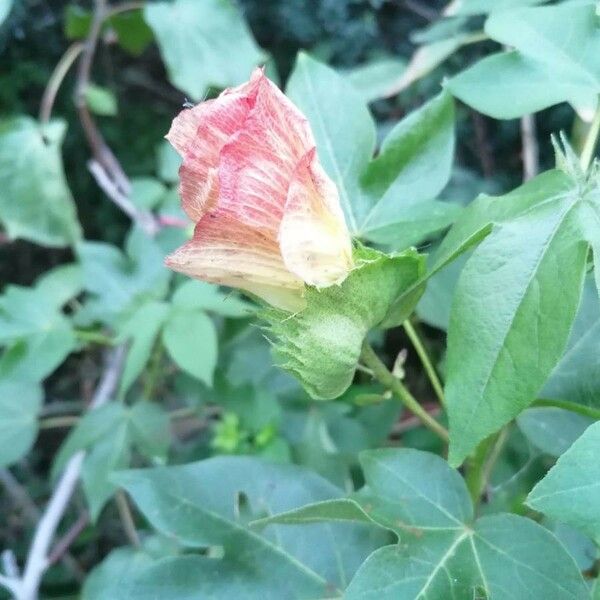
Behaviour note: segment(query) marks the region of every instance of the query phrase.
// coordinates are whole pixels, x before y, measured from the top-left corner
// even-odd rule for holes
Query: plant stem
[[[587,171],[592,161],[600,132],[600,98],[598,99],[599,104],[588,131],[583,147],[580,158],[581,166],[584,172]]]
[[[156,342],[151,357],[150,364],[144,382],[142,396],[147,399],[151,399],[160,379],[163,353],[163,347],[161,343]]]
[[[122,490],[116,492],[115,498],[118,510],[123,527],[130,544],[137,548],[139,548],[141,544],[139,536],[136,529],[135,524],[127,498],[125,494]]]
[[[499,434],[494,434],[482,441],[477,447],[472,457],[468,460],[465,481],[475,508],[479,503],[481,496],[486,484],[486,463],[488,455],[493,447]]]
[[[449,437],[447,430],[434,419],[427,412],[416,400],[400,380],[393,375],[379,358],[371,346],[365,341],[362,348],[361,357],[363,363],[372,370],[374,378],[376,379],[395,394],[407,408],[421,420],[425,426],[441,438],[444,442],[448,443]]]
[[[434,391],[441,405],[444,406],[445,402],[443,387],[440,381],[430,358],[417,332],[408,318],[403,324],[403,327],[415,349],[424,368]]]
[[[45,88],[40,104],[39,119],[41,124],[44,125],[50,121],[52,110],[56,96],[65,77],[71,67],[84,48],[84,44],[80,42],[74,42],[66,51],[57,64]]]
[[[574,402],[561,400],[556,400],[538,399],[533,404],[533,406],[542,407],[554,407],[570,411],[596,420],[600,420],[600,409],[595,408],[579,404]]]
[[[101,333],[95,331],[91,331],[76,329],[74,331],[75,335],[79,340],[92,343],[95,343],[108,346],[114,346],[115,342],[109,337]]]
[[[48,429],[57,428],[70,427],[76,424],[79,420],[79,416],[72,416],[63,416],[53,417],[47,418],[40,420],[39,425],[40,429]]]

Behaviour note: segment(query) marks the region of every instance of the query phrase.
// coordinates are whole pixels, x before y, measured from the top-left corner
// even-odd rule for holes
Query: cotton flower
[[[352,247],[336,188],[320,164],[310,126],[302,113],[264,74],[262,69],[256,69],[248,83],[225,91],[217,98],[184,110],[175,118],[167,138],[184,160],[180,169],[180,193],[184,210],[196,224],[193,238],[166,258],[166,264],[174,270],[195,278],[244,290],[279,308],[296,311],[303,306],[303,285],[323,287],[341,283],[352,268]]]

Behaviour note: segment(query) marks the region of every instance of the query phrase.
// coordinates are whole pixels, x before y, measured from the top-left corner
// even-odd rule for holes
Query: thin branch
[[[88,108],[86,94],[90,81],[92,65],[103,22],[108,17],[106,0],[95,0],[95,8],[91,27],[79,63],[74,101],[78,112],[80,122],[93,157],[88,166],[95,179],[111,200],[133,220],[141,226],[146,233],[153,235],[158,231],[159,226],[150,212],[140,210],[130,201],[131,184],[117,159],[106,143]]]
[[[132,546],[139,548],[141,545],[140,539],[136,528],[134,519],[126,495],[122,490],[118,490],[115,495],[115,499],[122,524],[128,540]]]
[[[20,484],[8,469],[0,469],[0,481],[15,505],[21,509],[23,514],[29,522],[36,524],[40,516],[40,512],[34,502],[32,501],[24,487]]]
[[[17,600],[36,600],[38,596],[38,590],[43,575],[50,565],[48,555],[49,549],[57,528],[71,499],[80,476],[85,453],[81,450],[70,459],[37,526],[29,551],[22,580],[19,582]],[[126,346],[119,346],[110,352],[105,369],[90,405],[90,409],[100,407],[108,402],[116,389],[124,363],[126,355]]]
[[[29,495],[27,491],[16,479],[8,469],[0,469],[0,481],[13,502],[21,511],[24,516],[32,525],[36,525],[41,515],[40,511]],[[82,583],[85,577],[84,572],[74,557],[70,553],[66,553],[61,558],[61,562],[66,569],[70,572],[78,583]]]
[[[48,82],[43,94],[40,104],[39,119],[41,124],[43,125],[49,122],[57,93],[67,73],[77,58],[84,49],[84,45],[80,42],[74,42],[67,50],[57,64]]]
[[[99,186],[114,203],[149,235],[153,235],[158,231],[159,227],[151,213],[139,210],[129,198],[129,197],[122,192],[114,181],[108,174],[105,168],[96,160],[92,160],[88,162],[88,168]]]
[[[51,566],[60,560],[65,555],[69,548],[89,523],[90,520],[87,511],[84,511],[67,532],[55,545],[48,557],[48,565]]]
[[[523,115],[520,122],[521,124],[522,150],[523,172],[523,181],[525,182],[531,179],[537,175],[539,171],[539,153],[536,128],[535,116],[533,114]]]
[[[4,572],[8,577],[18,579],[20,575],[19,570],[14,553],[12,550],[7,549],[2,552],[0,556]]]

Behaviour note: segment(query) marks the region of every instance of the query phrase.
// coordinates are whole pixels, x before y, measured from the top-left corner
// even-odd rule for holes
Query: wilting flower
[[[313,136],[307,120],[294,104],[266,77],[261,69],[256,69],[248,83],[225,91],[217,98],[184,110],[175,118],[167,138],[183,158],[180,174],[180,191],[183,209],[196,224],[194,238],[167,257],[166,263],[171,268],[192,277],[245,290],[280,308],[295,310],[303,306],[302,292],[305,284],[324,287],[343,282],[352,266],[351,241],[340,206],[337,189],[319,163]]]

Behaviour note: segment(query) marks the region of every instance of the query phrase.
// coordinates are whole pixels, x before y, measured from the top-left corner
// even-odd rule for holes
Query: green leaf
[[[503,514],[480,518],[473,523],[473,507],[463,479],[439,456],[411,449],[386,449],[364,452],[361,456],[367,486],[346,500],[338,499],[314,503],[261,520],[256,524],[279,523],[317,523],[323,520],[367,522],[371,520],[396,532],[400,538],[399,544],[378,549],[362,564],[343,596],[352,600],[395,600],[399,598],[527,598],[532,589],[554,599],[588,599],[587,588],[574,561],[551,533],[533,521],[515,515]]]
[[[167,188],[161,182],[156,179],[148,177],[131,178],[131,188],[130,199],[139,207],[147,210],[151,210],[157,207],[167,192]]]
[[[529,408],[518,416],[517,421],[518,426],[531,443],[536,447],[547,454],[557,457],[564,453],[582,434],[593,422],[592,419],[567,410],[551,407]]]
[[[117,487],[111,482],[110,477],[113,472],[129,467],[130,453],[129,432],[127,422],[121,420],[115,429],[110,430],[89,449],[84,460],[81,474],[83,490],[89,507],[91,520],[95,523],[106,503],[113,497]]]
[[[129,10],[115,15],[109,19],[110,25],[116,34],[119,46],[134,56],[139,56],[152,41],[154,37],[152,31],[145,22],[142,10]]]
[[[366,238],[378,242],[386,242],[404,222],[421,219],[420,204],[435,197],[444,187],[450,178],[454,149],[454,105],[450,94],[442,93],[402,120],[387,136],[377,157],[369,164],[362,177],[362,185],[370,195],[379,199],[361,224],[361,231]],[[433,206],[440,212],[444,209],[454,212],[460,209],[448,204],[437,203]],[[442,227],[448,224],[448,213],[442,212]],[[433,229],[440,228],[437,222]]]
[[[493,55],[484,59],[449,82],[448,87],[453,94],[482,112],[498,118],[514,118],[565,101],[577,108],[593,111],[597,104],[597,96],[600,91],[600,70],[595,57],[600,51],[595,1],[563,3],[557,6],[541,7],[526,7],[494,13],[486,22],[485,31],[491,38],[506,46],[514,47],[515,51]],[[510,93],[511,102],[500,102],[506,93]],[[565,23],[569,24],[568,35],[565,35]]]
[[[78,222],[74,203],[64,175],[60,149],[67,126],[63,121],[54,121],[42,128],[31,117],[19,117],[0,123],[0,220],[10,238],[21,238],[47,246],[66,246],[74,243],[81,237],[81,230]]]
[[[375,124],[360,94],[346,78],[304,53],[300,53],[285,92],[308,118],[317,143],[319,157],[325,170],[336,184],[348,226],[352,232],[357,232],[372,203],[361,191],[359,177],[372,157],[375,146]]]
[[[444,14],[448,16],[459,15],[471,15],[495,12],[526,5],[541,4],[549,0],[454,0],[444,9]]]
[[[65,467],[69,459],[79,451],[86,451],[82,471],[83,488],[89,506],[92,519],[96,520],[105,504],[112,496],[116,489],[110,478],[114,471],[129,467],[132,446],[136,447],[143,456],[161,462],[165,461],[170,441],[169,416],[158,406],[142,399],[130,408],[120,403],[113,402],[86,413],[71,432],[57,454],[52,469],[52,478],[56,478]]]
[[[38,432],[38,413],[41,407],[43,395],[40,385],[25,381],[5,380],[0,383],[0,467],[8,466],[14,463],[27,454],[34,442]]]
[[[167,351],[175,363],[187,373],[211,387],[218,354],[218,345],[217,334],[212,320],[202,312],[195,310],[175,310],[168,316],[162,332],[162,339]]]
[[[103,438],[109,435],[111,431],[118,429],[119,425],[125,419],[125,406],[119,403],[110,403],[87,412],[71,431],[54,459],[51,476],[54,480],[64,468],[67,462],[76,452],[87,449]]]
[[[118,248],[102,242],[82,242],[76,248],[83,269],[84,287],[94,296],[86,303],[87,316],[91,319],[114,325],[116,321],[134,309],[136,305],[150,299],[162,299],[167,291],[170,273],[163,264],[165,254],[155,240],[151,239],[139,229],[133,228],[127,238],[125,256]]]
[[[355,268],[341,285],[321,289],[307,288],[305,294],[307,305],[302,311],[291,316],[276,309],[264,311],[263,316],[268,323],[268,333],[274,340],[274,358],[280,367],[294,375],[302,384],[311,397],[318,399],[332,399],[341,395],[348,387],[353,379],[363,341],[369,330],[379,325],[386,319],[394,321],[389,325],[397,324],[394,302],[404,290],[417,281],[422,272],[424,264],[419,254],[413,250],[389,257],[377,251],[361,248],[355,251]]]
[[[459,209],[449,204],[431,201],[448,181],[454,148],[454,111],[451,96],[444,92],[401,121],[387,137],[377,158],[372,160],[375,144],[375,127],[364,101],[346,78],[301,52],[285,92],[308,117],[315,136],[320,158],[326,171],[336,184],[349,228],[357,236],[380,243],[393,244],[394,248],[403,249],[448,226],[454,219]]]
[[[149,302],[139,307],[119,330],[119,341],[129,340],[130,344],[122,374],[118,393],[123,396],[142,372],[150,359],[151,353],[160,329],[166,319],[169,312],[169,306],[163,303],[155,302]]]
[[[583,434],[558,460],[556,464],[540,482],[536,485],[527,498],[527,504],[532,508],[554,519],[571,525],[590,535],[596,542],[600,541],[600,464],[597,458],[600,445],[600,423],[597,422],[589,427]]]
[[[165,461],[170,443],[170,422],[169,415],[157,404],[147,401],[142,400],[137,402],[131,409],[129,413],[129,424],[132,441],[143,455],[152,460]]]
[[[159,178],[166,183],[177,183],[179,180],[179,176],[178,172],[181,164],[181,159],[173,147],[166,141],[162,141],[157,148],[157,173]]]
[[[147,519],[162,533],[191,548],[222,547],[222,558],[185,557],[165,560],[147,569],[143,576],[134,578],[133,588],[124,597],[134,600],[148,597],[149,589],[155,599],[203,597],[242,598],[323,598],[338,594],[347,584],[355,570],[377,543],[365,526],[348,524],[314,525],[304,530],[302,536],[286,527],[271,525],[260,533],[246,526],[249,518],[285,511],[307,503],[341,496],[341,491],[313,473],[291,465],[280,466],[245,457],[220,457],[182,466],[123,472],[113,478],[126,489]]]
[[[376,550],[360,568],[346,591],[344,598],[351,600],[413,598],[496,598],[498,590],[505,598],[526,598],[532,589],[550,598],[588,598],[587,588],[573,560],[550,532],[530,520],[514,515],[503,514],[480,518],[472,525],[473,510],[463,479],[440,457],[415,450],[387,449],[363,453],[362,458],[367,486],[355,496],[370,517],[400,534],[400,544]]]
[[[100,116],[114,116],[118,114],[118,107],[116,97],[112,91],[107,88],[93,84],[89,84],[86,86],[85,93],[86,103],[92,112]]]
[[[79,295],[83,287],[82,270],[78,264],[65,264],[45,272],[36,282],[36,289],[43,299],[44,304],[59,308],[73,298]]]
[[[70,265],[51,270],[44,276],[40,278],[34,287],[8,286],[0,299],[0,346],[4,344],[8,348],[0,360],[0,377],[40,381],[53,371],[75,348],[77,343],[71,324],[61,310],[63,304],[79,292],[81,284],[79,268]]]
[[[416,312],[420,320],[429,325],[445,331],[447,331],[450,319],[450,313],[452,301],[458,279],[466,261],[468,254],[463,254],[428,279],[426,288],[416,308]]]
[[[13,0],[0,0],[0,26],[8,16],[12,8]]]
[[[384,95],[386,97],[397,94],[401,92],[430,73],[450,56],[456,52],[460,47],[472,38],[467,34],[459,34],[446,39],[437,40],[419,47],[412,56],[405,70],[401,76],[389,86]]]
[[[600,352],[600,305],[598,293],[592,278],[588,277],[577,317],[572,330],[567,349],[540,393],[540,397],[545,399],[564,400],[577,403],[592,408],[600,408],[600,365],[597,358]]]
[[[172,3],[157,2],[146,5],[144,11],[146,21],[156,36],[170,79],[174,86],[188,94],[195,100],[201,100],[209,87],[223,88],[240,84],[247,80],[253,68],[264,61],[266,56],[257,45],[236,5],[230,0],[176,0]]]
[[[85,580],[82,591],[82,600],[115,600],[129,584],[132,578],[145,567],[152,564],[155,559],[147,553],[130,548],[118,548],[110,553],[102,562],[92,570]]]
[[[209,311],[224,316],[234,318],[250,317],[257,308],[252,304],[235,296],[232,292],[226,293],[221,292],[218,286],[197,280],[188,280],[177,289],[173,296],[173,305],[178,308],[193,310],[195,309]]]
[[[549,198],[535,209],[499,227],[477,248],[461,273],[453,303],[448,338],[446,395],[451,437],[449,459],[452,465],[459,465],[479,442],[502,427],[532,402],[564,351],[581,295],[589,245],[581,239],[579,228],[580,206],[589,200],[575,189]]]
[[[354,68],[345,73],[347,78],[361,95],[365,102],[370,102],[389,95],[387,92],[396,80],[400,78],[406,69],[406,64],[403,60],[396,58],[380,58]]]

